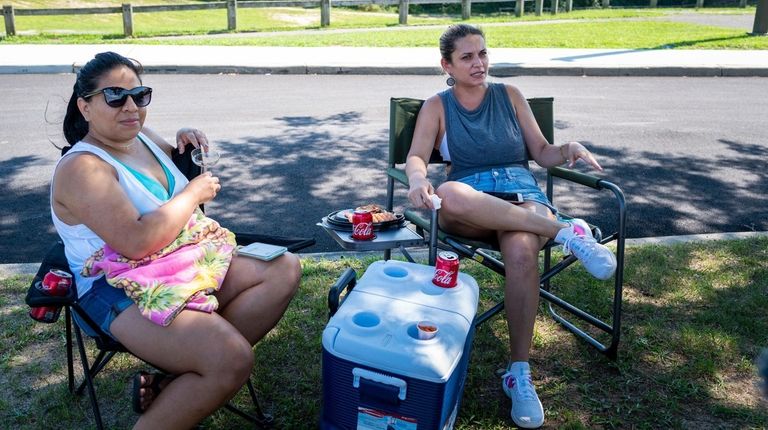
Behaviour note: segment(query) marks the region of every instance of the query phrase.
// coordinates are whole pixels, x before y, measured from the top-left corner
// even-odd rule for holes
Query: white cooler
[[[390,260],[372,263],[323,331],[323,409],[320,428],[338,430],[439,430],[452,428],[459,407],[467,370],[474,330],[473,321],[478,301],[478,287],[474,279],[465,274],[460,274],[457,287],[450,289],[440,288],[431,283],[435,267]],[[421,320],[433,321],[438,327],[438,334],[432,339],[420,341],[416,325]]]

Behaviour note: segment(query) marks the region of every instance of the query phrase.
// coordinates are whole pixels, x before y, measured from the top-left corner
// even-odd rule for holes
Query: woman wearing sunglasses
[[[167,371],[174,376],[142,373],[134,379],[134,407],[141,415],[133,428],[190,428],[221,406],[236,393],[249,377],[254,361],[252,348],[280,319],[298,287],[301,271],[298,257],[287,253],[269,262],[229,254],[229,265],[222,268],[223,278],[213,295],[219,307],[211,313],[183,308],[164,326],[147,318],[124,289],[112,287],[107,281],[108,276],[89,276],[80,272],[97,251],[110,249],[130,261],[144,260],[179,240],[180,231],[188,227],[199,205],[210,202],[221,188],[218,178],[207,171],[189,182],[170,160],[171,151],[185,152],[193,147],[207,146],[206,135],[195,129],[180,129],[174,147],[144,125],[153,90],[142,84],[140,64],[110,51],[97,55],[78,72],[64,122],[64,133],[69,145],[56,167],[51,188],[52,219],[64,243],[69,264],[76,277],[79,300],[86,312],[103,330],[140,358]],[[196,267],[178,267],[177,272],[197,271]],[[195,276],[206,277],[202,269]]]

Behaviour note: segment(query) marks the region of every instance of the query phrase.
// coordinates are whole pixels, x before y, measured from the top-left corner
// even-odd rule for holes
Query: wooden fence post
[[[236,30],[237,26],[237,0],[227,0],[227,26],[228,30],[233,31],[231,30]]]
[[[5,31],[7,36],[12,36],[16,35],[15,25],[14,14],[13,6],[9,5],[3,5],[3,11],[5,26]]]
[[[758,0],[756,10],[752,35],[760,35],[764,36],[768,34],[768,0]]]
[[[408,15],[409,4],[409,0],[399,0],[399,4],[398,8],[399,14],[399,24],[402,25],[407,25]]]
[[[696,9],[698,9],[703,8],[704,4],[704,0],[696,0]]]
[[[536,16],[541,16],[543,9],[543,0],[535,0],[535,8],[534,6]]]
[[[330,18],[331,0],[320,0],[321,16],[321,27],[326,27],[330,25]]]
[[[461,0],[462,14],[462,20],[466,20],[470,19],[471,15],[471,0]]]
[[[657,8],[658,4],[658,0],[650,0],[649,8]]]
[[[524,11],[524,1],[526,0],[516,0],[515,3],[515,15],[516,17],[520,17],[523,15]]]
[[[122,6],[122,13],[124,33],[124,37],[131,37],[134,35],[133,26],[133,12],[131,3],[125,4],[125,2]]]

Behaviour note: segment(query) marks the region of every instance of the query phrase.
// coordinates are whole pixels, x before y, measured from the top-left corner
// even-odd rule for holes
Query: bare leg
[[[437,192],[443,200],[440,215],[441,227],[456,234],[478,238],[487,239],[495,235],[498,240],[505,266],[505,312],[509,331],[510,361],[528,361],[539,298],[538,292],[539,284],[538,255],[548,236],[554,237],[562,226],[547,207],[531,202],[520,204],[512,204],[477,191],[462,183],[454,182],[446,182],[438,188]],[[532,231],[540,228],[550,232],[541,236]],[[529,228],[528,223],[532,223],[540,227]]]
[[[186,310],[181,312],[169,327],[160,327],[142,317],[135,305],[120,314],[110,327],[113,333],[131,352],[177,376],[165,387],[135,425],[135,429],[183,429],[191,427],[220,407],[238,391],[250,376],[254,361],[252,346],[268,332],[280,319],[298,287],[301,271],[299,260],[295,255],[288,253],[269,263],[243,257],[235,257],[231,263],[221,289],[216,295],[220,303],[219,312],[211,314]]]
[[[139,357],[177,376],[162,391],[145,413],[141,415],[134,428],[139,429],[188,429],[216,410],[237,392],[250,375],[254,360],[250,343],[228,322],[218,314],[184,310],[174,320],[171,325],[164,327],[154,324],[140,314],[135,304],[120,314],[110,327],[113,334],[126,348]]]
[[[234,257],[221,289],[216,295],[220,303],[219,313],[236,328],[253,345],[277,324],[297,290],[300,282],[301,270],[299,259],[293,254],[287,253],[272,261],[266,262],[246,257]]]
[[[498,232],[498,239],[504,262],[506,274],[505,281],[505,312],[509,331],[510,353],[510,362],[523,361],[528,361],[539,300],[538,292],[540,280],[539,276],[538,259],[539,251],[547,239],[531,233],[521,232]],[[520,207],[532,211],[536,211],[543,216],[555,217],[545,206],[532,203],[526,203]]]
[[[463,183],[452,181],[448,181],[439,186],[436,193],[443,200],[440,213],[441,225],[451,225],[452,231],[457,234],[473,236],[489,231],[523,231],[550,238],[555,238],[558,232],[568,225],[550,218],[478,191]]]

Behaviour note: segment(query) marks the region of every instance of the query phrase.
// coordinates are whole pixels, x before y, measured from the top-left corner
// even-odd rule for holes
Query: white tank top
[[[84,224],[69,225],[59,219],[55,213],[51,203],[51,214],[54,226],[62,240],[64,244],[66,257],[74,275],[79,297],[83,296],[92,286],[94,281],[100,277],[83,277],[81,273],[85,260],[106,243]],[[160,199],[146,189],[132,173],[105,151],[93,145],[80,141],[69,150],[57,163],[56,168],[63,159],[73,154],[85,152],[93,154],[97,156],[114,167],[118,174],[119,183],[136,209],[142,215],[157,209],[166,202]],[[174,177],[175,181],[175,188],[169,193],[172,197],[183,190],[188,182],[187,178],[178,170],[168,155],[146,136],[139,134],[142,140],[160,162],[166,166]],[[51,196],[52,201],[53,180],[52,179]]]

